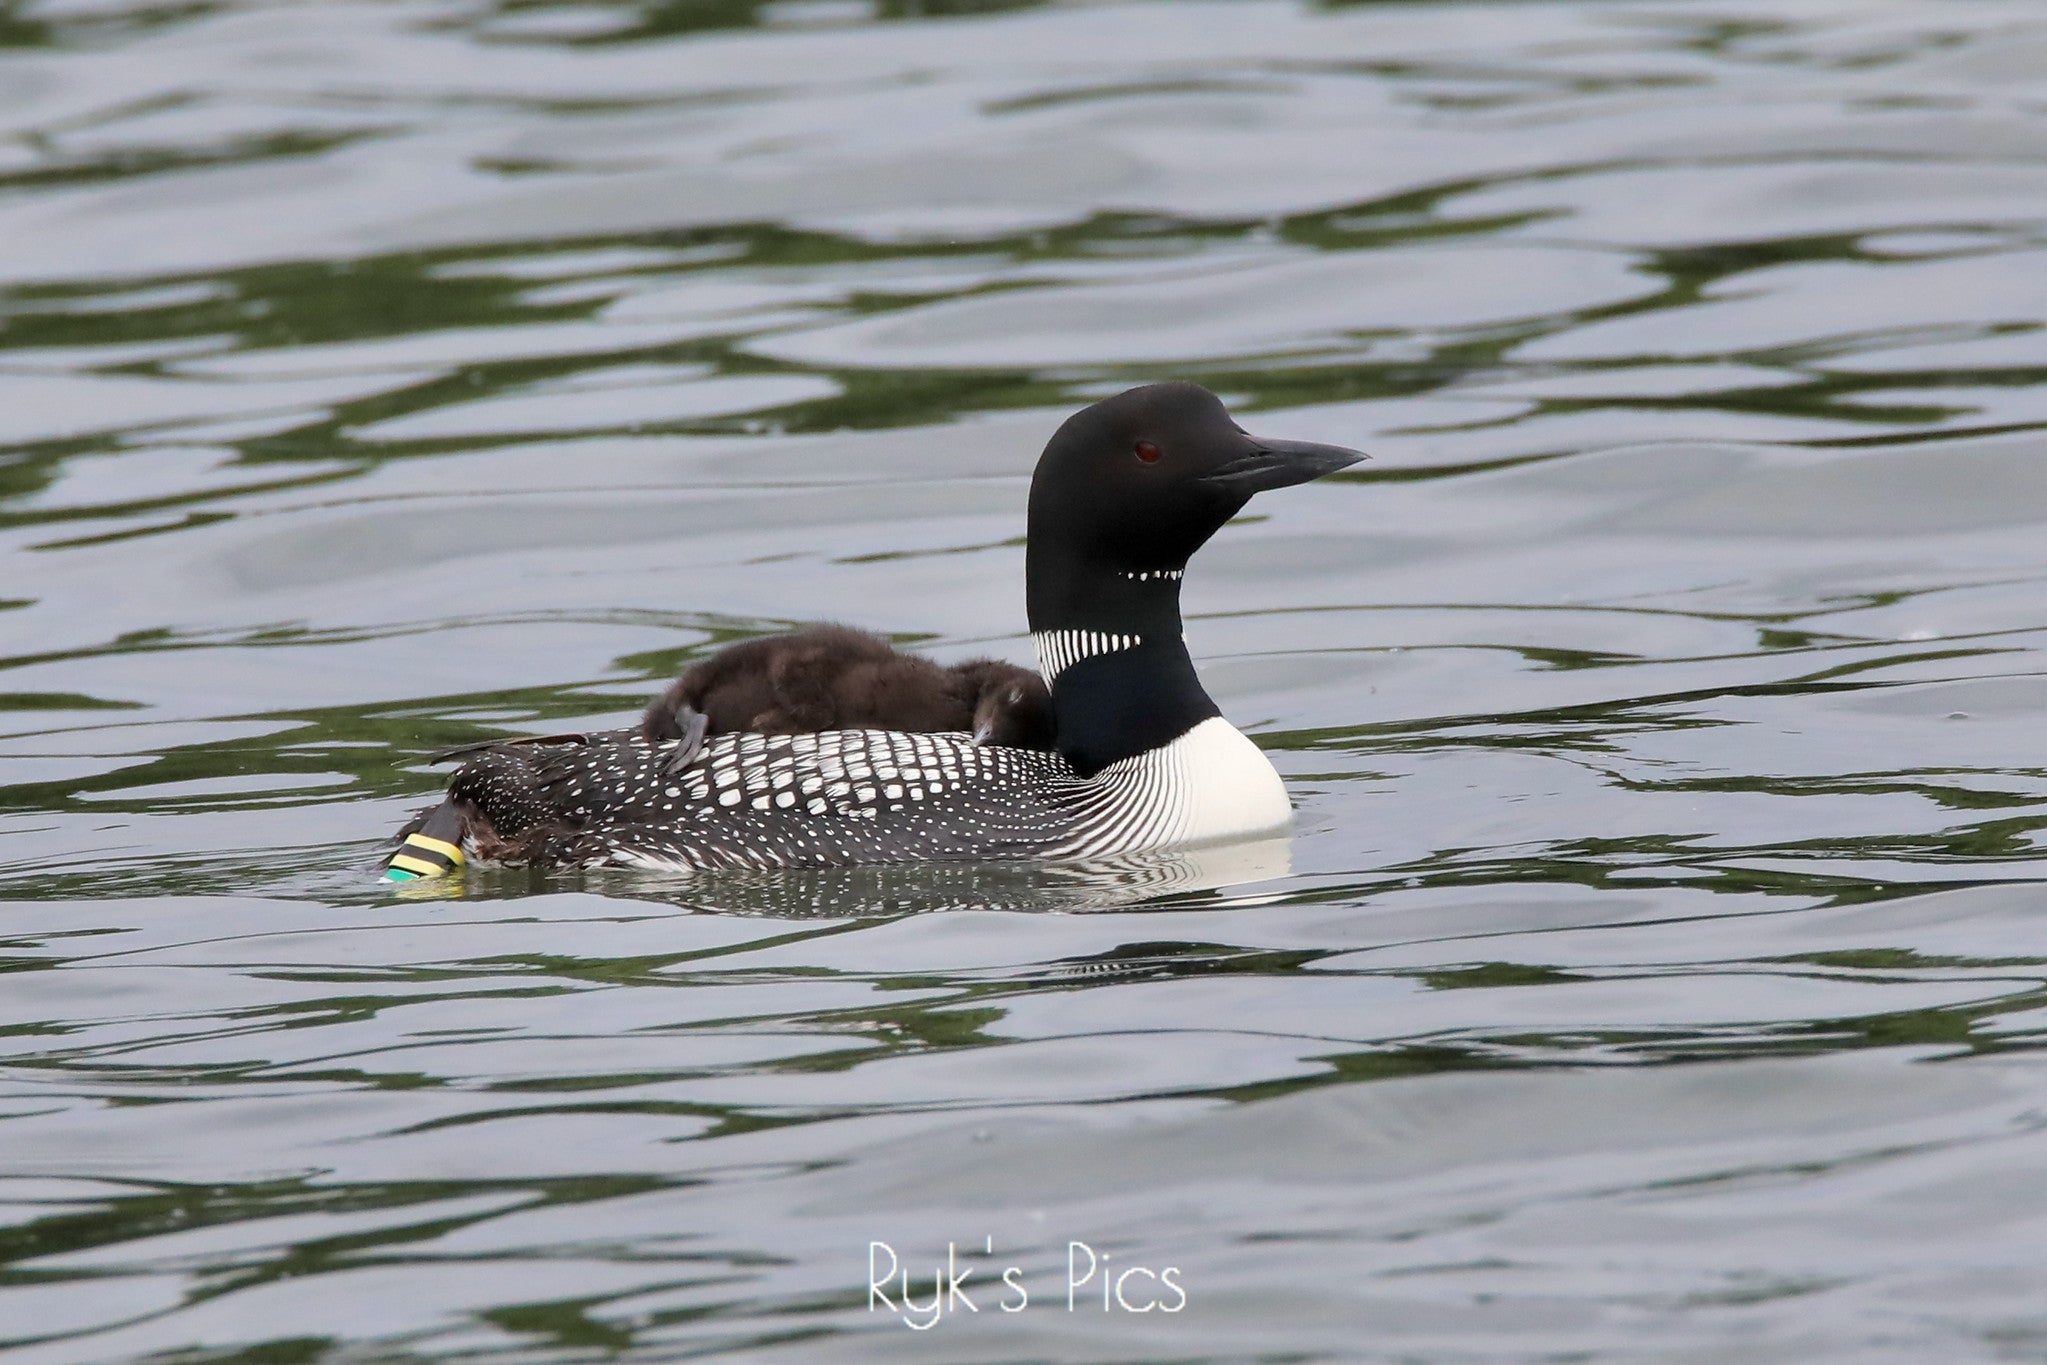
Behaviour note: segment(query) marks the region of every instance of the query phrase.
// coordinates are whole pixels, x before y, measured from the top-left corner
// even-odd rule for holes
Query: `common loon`
[[[666,769],[677,773],[694,760],[704,736],[740,732],[787,734],[857,728],[934,732],[972,732],[976,743],[1050,751],[1054,746],[1054,719],[1049,689],[1035,672],[986,657],[946,667],[896,648],[877,635],[838,625],[820,625],[734,644],[686,669],[644,713],[640,733],[652,743],[683,740],[670,751]]]
[[[414,823],[385,874],[395,880],[443,874],[469,857],[552,866],[635,866],[680,869],[829,866],[922,861],[1084,858],[1245,838],[1285,829],[1292,809],[1272,762],[1224,718],[1199,683],[1184,641],[1178,598],[1187,559],[1258,492],[1308,481],[1366,458],[1344,447],[1249,437],[1213,394],[1193,383],[1163,383],[1130,390],[1082,409],[1058,427],[1037,464],[1028,498],[1026,584],[1028,621],[1057,718],[1056,753],[974,744],[967,735],[859,729],[784,735],[720,734],[680,773],[666,769],[674,740],[651,744],[637,729],[487,749],[456,773],[443,800]]]

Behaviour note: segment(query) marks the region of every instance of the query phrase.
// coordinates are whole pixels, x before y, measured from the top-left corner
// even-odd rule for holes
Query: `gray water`
[[[31,0],[0,4],[0,424],[0,1339],[15,1362],[814,1360],[1956,1361],[2047,1358],[2047,333],[2047,14],[2013,2],[1196,4]],[[626,722],[678,667],[731,640],[815,618],[855,621],[946,658],[1028,655],[1019,585],[1025,479],[1050,427],[1093,396],[1164,376],[1209,383],[1257,430],[1368,447],[1371,465],[1260,501],[1201,555],[1186,587],[1191,647],[1218,702],[1274,756],[1300,807],[1293,843],[1087,869],[919,869],[691,880],[499,871],[398,892],[372,879],[383,841],[444,779],[433,750],[501,735]],[[948,1251],[973,1275],[937,1319],[875,1303],[869,1272],[893,1253],[923,1304]]]

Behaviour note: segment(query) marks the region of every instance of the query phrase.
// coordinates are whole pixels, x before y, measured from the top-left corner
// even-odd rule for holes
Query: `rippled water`
[[[2039,1358],[2047,1349],[2047,893],[2047,18],[2031,3],[1165,4],[35,0],[0,5],[0,1050],[0,1337],[10,1362],[748,1358],[1900,1361]],[[442,780],[427,753],[493,735],[626,721],[679,665],[733,639],[813,618],[856,620],[947,657],[1026,654],[1020,587],[1024,479],[1051,424],[1090,397],[1161,376],[1199,378],[1272,433],[1368,446],[1362,470],[1263,500],[1201,556],[1187,590],[1190,643],[1219,702],[1275,756],[1301,808],[1293,844],[1100,869],[911,869],[689,880],[499,872],[396,896],[370,877],[385,838]],[[948,1249],[976,1276],[926,1331],[872,1301],[882,1241],[925,1303]]]

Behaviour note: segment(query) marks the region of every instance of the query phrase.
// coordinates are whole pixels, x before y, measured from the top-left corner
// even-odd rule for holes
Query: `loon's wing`
[[[590,735],[583,733],[561,733],[552,735],[507,737],[477,741],[430,755],[425,761],[431,766],[488,750],[513,745],[537,745],[586,744],[590,742]]]
[[[673,742],[649,743],[636,730],[590,735],[586,743],[492,748],[455,774],[449,796],[474,808],[510,844],[531,828],[551,831],[531,849],[533,861],[566,865],[629,865],[713,868],[820,866],[1027,855],[1051,848],[1072,833],[1083,785],[1057,754],[975,745],[966,734],[847,730],[791,735],[728,734],[711,737],[686,769],[669,771]]]

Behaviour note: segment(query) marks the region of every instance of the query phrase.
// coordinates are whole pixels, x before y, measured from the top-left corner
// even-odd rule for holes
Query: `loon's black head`
[[[1044,591],[1058,593],[1074,572],[1090,578],[1171,575],[1175,580],[1190,556],[1258,492],[1307,481],[1366,459],[1363,453],[1335,446],[1252,437],[1236,425],[1218,398],[1199,384],[1176,382],[1138,387],[1092,405],[1069,417],[1053,435],[1037,465],[1029,495],[1028,546],[1034,627]]]
[[[1182,637],[1178,593],[1188,558],[1259,491],[1300,483],[1349,466],[1366,456],[1342,447],[1252,437],[1238,427],[1215,395],[1193,383],[1165,383],[1134,389],[1085,408],[1060,425],[1038,463],[1030,493],[1026,566],[1028,616],[1056,713],[1058,750],[1082,776],[1170,741],[1218,711],[1197,680]]]

